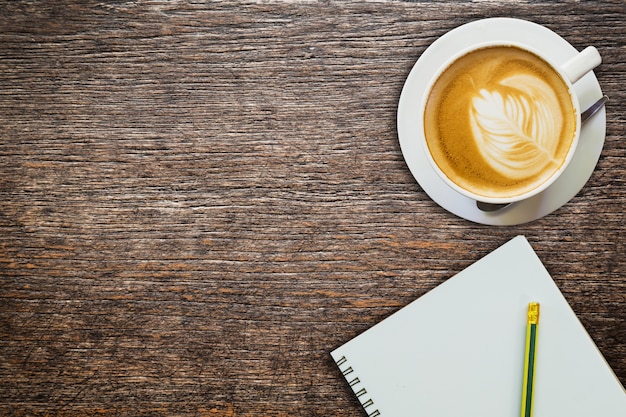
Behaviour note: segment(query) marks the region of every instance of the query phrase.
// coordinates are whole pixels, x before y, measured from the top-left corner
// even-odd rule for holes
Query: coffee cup
[[[565,63],[556,63],[540,52],[524,44],[506,41],[477,44],[458,53],[442,65],[430,82],[421,101],[420,113],[421,144],[429,161],[437,175],[449,186],[461,194],[477,201],[496,204],[510,203],[527,199],[540,193],[553,184],[566,169],[574,154],[580,138],[581,126],[581,109],[573,84],[598,65],[602,61],[596,48],[590,46]]]

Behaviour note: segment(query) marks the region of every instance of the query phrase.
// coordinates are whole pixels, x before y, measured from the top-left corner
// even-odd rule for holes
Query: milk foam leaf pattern
[[[513,179],[521,179],[537,174],[549,164],[555,161],[555,154],[562,121],[556,96],[547,84],[533,77],[519,76],[514,79],[502,80],[501,87],[494,91],[484,89],[471,101],[470,116],[473,135],[481,155],[492,168],[504,176]],[[511,87],[511,85],[524,86],[524,90]]]

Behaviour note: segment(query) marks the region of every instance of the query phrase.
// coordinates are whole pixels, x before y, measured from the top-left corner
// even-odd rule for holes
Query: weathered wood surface
[[[624,243],[626,192],[624,154],[626,86],[626,6],[620,2],[461,2],[407,3],[261,2],[1,1],[0,10],[0,415],[51,415],[363,416],[361,409],[331,361],[328,352],[520,233],[526,235],[623,384],[626,380],[626,250]],[[399,93],[411,66],[430,43],[450,29],[474,19],[505,15],[532,20],[555,30],[576,47],[596,44],[605,60],[595,73],[609,96],[606,144],[597,168],[588,184],[571,202],[553,214],[526,225],[497,228],[474,224],[447,213],[427,197],[406,168],[396,136],[395,121]]]

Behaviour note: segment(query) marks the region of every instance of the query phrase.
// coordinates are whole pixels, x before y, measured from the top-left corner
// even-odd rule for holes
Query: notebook
[[[331,355],[369,417],[518,417],[520,413],[528,303],[535,300],[541,303],[534,384],[534,417],[626,417],[626,392],[524,236],[518,236],[421,297],[335,350]]]

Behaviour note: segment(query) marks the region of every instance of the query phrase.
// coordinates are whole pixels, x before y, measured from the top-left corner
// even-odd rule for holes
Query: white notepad
[[[525,238],[518,236],[493,252],[405,307],[332,352],[332,356],[369,416],[398,417],[518,417],[520,412],[528,302],[535,301],[542,303],[538,335],[534,395],[534,417],[626,417],[626,392]]]

